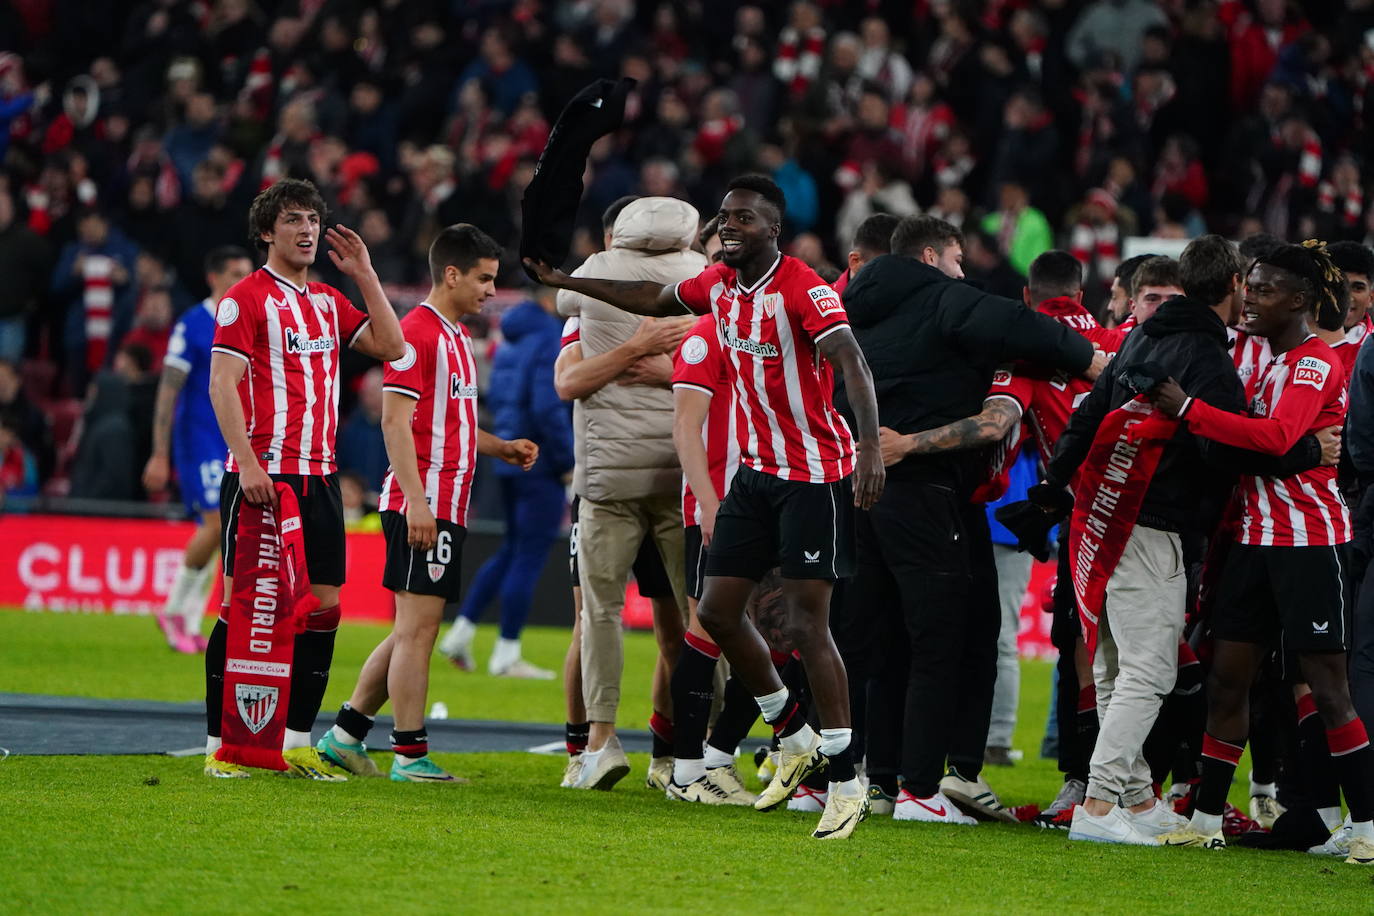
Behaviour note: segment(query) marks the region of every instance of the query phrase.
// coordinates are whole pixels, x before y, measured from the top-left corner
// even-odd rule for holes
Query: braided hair
[[[1281,245],[1258,256],[1252,264],[1266,264],[1286,271],[1298,281],[1300,290],[1310,304],[1317,324],[1322,330],[1333,331],[1342,329],[1349,306],[1349,287],[1344,275],[1333,261],[1324,242],[1310,239],[1300,244]]]

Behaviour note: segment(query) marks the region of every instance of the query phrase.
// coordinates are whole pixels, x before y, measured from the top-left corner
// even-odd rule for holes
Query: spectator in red
[[[143,290],[134,319],[133,326],[123,340],[123,346],[138,345],[149,354],[149,373],[159,374],[167,350],[173,318],[172,292],[168,286],[157,286]]]
[[[819,10],[813,3],[799,0],[790,7],[788,25],[782,30],[774,58],[774,74],[794,98],[805,96],[820,73],[825,50],[826,36]]]
[[[939,96],[935,81],[925,71],[918,71],[913,76],[902,121],[902,160],[908,178],[916,182],[923,176],[928,164],[954,127],[955,121],[952,110]]]
[[[68,371],[78,390],[84,389],[87,378],[108,364],[121,339],[130,327],[135,305],[133,280],[137,249],[98,209],[83,211],[78,221],[78,240],[69,244],[63,249],[53,276],[52,292],[65,315],[65,344],[68,360]]]
[[[36,495],[38,491],[38,474],[36,461],[24,446],[17,434],[0,419],[0,503],[7,497]]]
[[[1156,175],[1153,192],[1156,199],[1162,199],[1165,194],[1172,193],[1183,197],[1195,209],[1202,210],[1208,203],[1208,182],[1201,162],[1196,142],[1186,135],[1176,134],[1166,140],[1156,167]]]
[[[1243,11],[1232,25],[1230,41],[1231,56],[1230,95],[1233,107],[1240,110],[1249,110],[1255,105],[1261,90],[1276,65],[1281,49],[1306,31],[1307,25],[1287,0],[1256,0],[1254,17]],[[1232,10],[1244,10],[1240,4],[1231,4]]]

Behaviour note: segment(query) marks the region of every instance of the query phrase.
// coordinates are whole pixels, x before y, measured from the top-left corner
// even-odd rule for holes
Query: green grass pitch
[[[1134,849],[1072,843],[1062,834],[1008,826],[937,827],[870,820],[847,843],[820,843],[807,837],[816,817],[779,811],[767,814],[670,804],[641,785],[647,758],[635,756],[635,771],[611,793],[576,793],[557,788],[562,758],[517,754],[437,755],[442,764],[473,780],[468,786],[398,785],[376,780],[324,785],[269,776],[214,782],[199,775],[200,760],[159,757],[12,757],[0,764],[0,806],[6,830],[0,862],[0,912],[271,912],[379,909],[405,912],[638,912],[1144,913],[1353,913],[1374,910],[1372,871],[1300,854]],[[147,619],[0,612],[0,691],[192,701],[200,692],[200,660],[172,655]],[[434,664],[432,692],[456,717],[562,722],[561,688],[557,682],[509,682]],[[1048,696],[1049,666],[1026,662],[1018,741],[1028,759],[1012,769],[991,769],[987,777],[1008,804],[1049,801],[1059,784],[1053,764],[1036,759]],[[653,649],[649,636],[628,634],[622,726],[644,728]],[[382,628],[348,624],[341,631],[327,706],[340,701]],[[542,666],[556,667],[566,646],[567,631],[531,630],[525,654]],[[495,633],[484,628],[476,648],[483,664]]]

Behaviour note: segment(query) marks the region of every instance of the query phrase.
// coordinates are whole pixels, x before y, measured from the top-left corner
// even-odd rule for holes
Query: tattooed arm
[[[908,435],[901,435],[886,427],[879,430],[884,464],[890,466],[911,455],[975,448],[999,442],[1008,434],[1022,415],[1021,404],[1009,397],[1000,396],[985,400],[982,413],[938,428]]]
[[[179,394],[189,374],[184,370],[164,363],[156,395],[152,433],[152,449],[143,474],[144,488],[150,492],[159,492],[166,488],[170,475],[169,455],[174,409]]]

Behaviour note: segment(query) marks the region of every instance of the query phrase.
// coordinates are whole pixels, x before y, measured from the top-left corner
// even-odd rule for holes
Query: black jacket
[[[1222,410],[1240,413],[1245,409],[1244,392],[1230,354],[1225,324],[1212,309],[1181,296],[1167,300],[1153,317],[1128,335],[1120,351],[1072,416],[1046,471],[1050,483],[1067,484],[1085,459],[1104,415],[1136,396],[1120,379],[1124,369],[1152,362],[1177,380],[1187,394]],[[1182,423],[1173,439],[1167,444],[1141,506],[1138,522],[1147,527],[1170,531],[1212,533],[1239,472],[1283,476],[1318,465],[1321,451],[1313,435],[1304,437],[1286,456],[1275,458],[1222,445],[1190,433]]]
[[[1086,339],[1059,322],[1026,308],[1022,303],[983,292],[913,258],[885,254],[868,263],[846,287],[843,297],[850,324],[873,375],[881,425],[905,434],[929,430],[980,413],[997,366],[1010,361],[1022,360],[1079,374],[1089,367],[1094,350]],[[951,480],[950,476],[971,465],[968,453],[953,452],[910,457],[888,470],[890,476]],[[847,400],[837,391],[837,402],[849,416]]]

